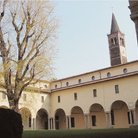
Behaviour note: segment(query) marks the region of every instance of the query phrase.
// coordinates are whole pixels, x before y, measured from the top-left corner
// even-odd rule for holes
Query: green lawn
[[[138,138],[138,128],[129,128],[127,129],[108,129],[92,130],[93,129],[87,130],[28,130],[24,131],[23,136],[22,138]]]

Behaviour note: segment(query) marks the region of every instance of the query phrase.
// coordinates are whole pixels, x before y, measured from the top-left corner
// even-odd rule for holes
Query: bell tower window
[[[124,39],[122,38],[120,38],[120,44],[123,45],[124,45]]]
[[[117,43],[117,39],[116,38],[112,38],[111,41],[112,45],[116,45]]]

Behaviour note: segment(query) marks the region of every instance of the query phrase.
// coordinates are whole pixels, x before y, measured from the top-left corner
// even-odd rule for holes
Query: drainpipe
[[[100,80],[101,78],[101,73],[102,72],[98,71],[100,75]]]
[[[62,87],[62,81],[60,81],[61,85],[61,89]]]

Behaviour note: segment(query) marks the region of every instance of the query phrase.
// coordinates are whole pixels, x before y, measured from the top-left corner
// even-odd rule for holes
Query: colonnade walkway
[[[23,120],[24,129],[46,129],[50,130],[59,129],[92,129],[111,128],[127,128],[131,127],[136,126],[138,125],[137,121],[138,119],[138,106],[137,101],[135,108],[131,109],[129,109],[126,103],[122,101],[117,101],[112,104],[111,109],[110,111],[104,111],[104,109],[102,105],[98,104],[97,103],[92,105],[90,108],[89,113],[84,113],[81,107],[77,106],[73,107],[71,110],[70,115],[66,115],[65,111],[62,109],[61,108],[56,110],[54,116],[52,117],[49,116],[47,111],[45,109],[41,109],[37,112],[36,117],[32,117],[31,113],[27,108],[23,108],[20,110]]]

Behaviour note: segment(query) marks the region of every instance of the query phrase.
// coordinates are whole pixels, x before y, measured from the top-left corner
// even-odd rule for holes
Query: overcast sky
[[[58,39],[56,45],[58,52],[57,57],[54,63],[56,69],[54,73],[57,79],[64,78],[84,73],[111,66],[110,65],[110,61],[108,43],[107,34],[110,33],[112,13],[112,8],[119,26],[121,32],[125,34],[126,47],[127,51],[128,62],[138,59],[138,51],[136,37],[135,27],[133,23],[130,18],[130,11],[128,7],[129,5],[128,0],[118,0],[114,1],[110,0],[92,0],[78,1],[80,0],[73,1],[69,1],[65,0],[63,1],[55,0],[56,6],[55,13],[60,19],[60,27],[58,31]]]

